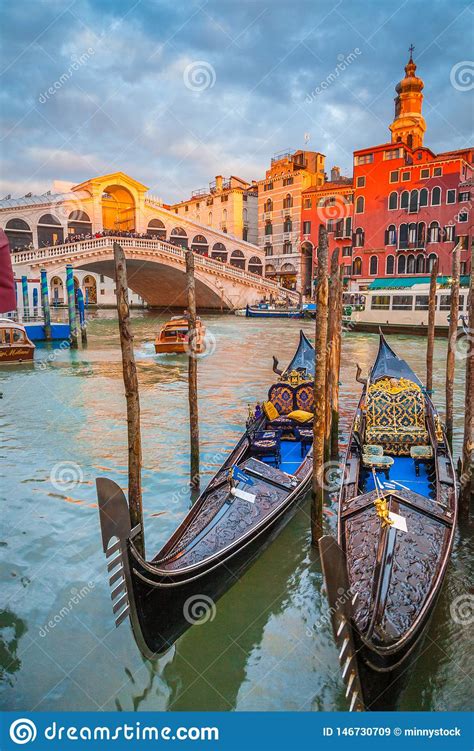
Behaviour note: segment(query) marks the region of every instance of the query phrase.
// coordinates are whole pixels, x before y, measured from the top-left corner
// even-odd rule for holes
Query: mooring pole
[[[140,524],[140,532],[134,540],[136,547],[144,558],[145,552],[141,480],[141,467],[142,461],[138,380],[133,347],[133,336],[130,323],[126,261],[124,251],[118,243],[114,242],[114,254],[117,304],[123,372],[127,409],[128,439],[128,496],[129,510],[132,528]]]
[[[51,339],[51,317],[49,301],[49,294],[47,276],[47,272],[45,269],[41,269],[40,273],[41,285],[41,293],[42,307],[44,319],[44,327],[46,341]]]
[[[436,307],[436,295],[438,268],[438,259],[436,259],[431,270],[429,294],[428,320],[427,339],[426,370],[426,387],[427,393],[431,396],[433,392],[433,359],[434,347],[435,329]]]
[[[186,250],[186,275],[188,310],[189,315],[188,330],[189,351],[188,356],[188,392],[190,427],[190,484],[193,489],[199,488],[200,482],[199,422],[198,413],[197,361],[199,343],[196,327],[196,303],[194,269],[194,254],[192,250]]]
[[[82,290],[78,288],[77,295],[78,307],[79,315],[79,319],[81,334],[81,340],[83,345],[87,345],[87,325],[85,315],[85,309],[84,296]]]
[[[337,386],[336,362],[337,358],[337,329],[338,313],[337,309],[338,301],[339,267],[339,251],[337,248],[332,252],[328,294],[328,321],[327,344],[326,375],[326,414],[325,437],[325,451],[326,459],[328,459],[330,454],[330,443],[332,428],[333,406],[333,399]]]
[[[330,443],[330,453],[332,459],[337,459],[339,455],[339,388],[341,359],[342,343],[343,283],[343,267],[340,265],[338,278],[337,297],[337,302],[336,313],[337,311],[335,342],[335,359],[334,366],[335,370],[333,383],[332,402],[332,413]]]
[[[68,264],[66,267],[66,285],[68,304],[68,312],[70,331],[70,347],[75,350],[78,346],[77,326],[76,317],[75,294],[73,270],[73,266]]]
[[[448,443],[452,451],[454,406],[454,387],[455,365],[455,353],[457,341],[457,335],[459,312],[459,286],[460,278],[459,245],[456,245],[453,251],[452,268],[452,276],[450,306],[450,317],[448,335],[448,345],[446,365],[446,431]]]
[[[466,364],[464,426],[464,432],[460,484],[460,512],[465,517],[469,516],[470,503],[474,495],[474,370],[474,250],[471,250],[471,263],[470,284],[468,300],[468,318],[466,338],[467,339]]]
[[[30,316],[29,304],[28,281],[27,276],[23,275],[21,278],[22,288],[23,310],[23,316],[24,320],[28,320]]]
[[[323,532],[322,523],[325,478],[324,473],[325,451],[326,393],[326,371],[327,349],[328,315],[328,242],[326,228],[320,224],[319,231],[317,255],[318,262],[317,277],[316,300],[315,351],[315,366],[314,395],[315,399],[313,431],[313,469],[311,515],[311,526],[312,544],[316,545]]]

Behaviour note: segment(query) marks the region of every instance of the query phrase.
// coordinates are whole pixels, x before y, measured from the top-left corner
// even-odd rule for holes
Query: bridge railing
[[[68,257],[73,254],[106,248],[111,248],[114,242],[118,242],[123,248],[130,247],[141,249],[157,250],[171,257],[178,258],[185,263],[185,252],[182,248],[160,240],[153,240],[141,238],[105,236],[97,238],[36,249],[16,251],[12,251],[12,260],[14,264],[25,264],[36,263],[54,258]],[[245,280],[265,287],[269,290],[278,292],[279,288],[278,283],[265,277],[236,267],[218,260],[195,254],[195,267],[215,272],[220,275],[225,274],[237,279]],[[289,290],[284,290],[291,299],[298,299],[298,294]]]

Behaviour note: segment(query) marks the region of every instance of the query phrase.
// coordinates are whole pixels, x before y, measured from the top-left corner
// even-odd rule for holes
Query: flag
[[[231,471],[231,479],[238,482],[242,482],[249,485],[254,485],[254,480],[241,470],[234,464]]]
[[[16,310],[16,301],[14,277],[12,268],[10,251],[8,239],[4,231],[0,228],[0,313],[5,313],[11,311]]]

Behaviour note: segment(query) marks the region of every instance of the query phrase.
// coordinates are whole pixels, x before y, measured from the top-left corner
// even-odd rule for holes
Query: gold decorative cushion
[[[263,410],[266,417],[271,421],[276,419],[279,417],[279,413],[273,404],[269,401],[265,401],[263,404]]]
[[[303,410],[294,410],[288,414],[288,417],[298,422],[303,423],[307,422],[312,419],[313,419],[314,415],[312,412],[308,412]]]

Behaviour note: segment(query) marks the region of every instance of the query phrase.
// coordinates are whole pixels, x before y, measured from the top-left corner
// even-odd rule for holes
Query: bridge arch
[[[235,267],[240,269],[245,270],[245,256],[243,252],[237,249],[232,252],[230,258],[230,264]]]
[[[213,246],[211,253],[211,258],[218,260],[226,264],[228,258],[228,254],[225,245],[221,242],[216,242]]]
[[[182,227],[178,227],[174,227],[171,231],[170,236],[170,241],[175,244],[180,246],[183,248],[188,248],[188,239],[186,231]]]
[[[166,230],[165,225],[160,219],[154,218],[149,221],[147,227],[147,234],[151,235],[152,237],[156,237],[161,240],[166,240]]]

